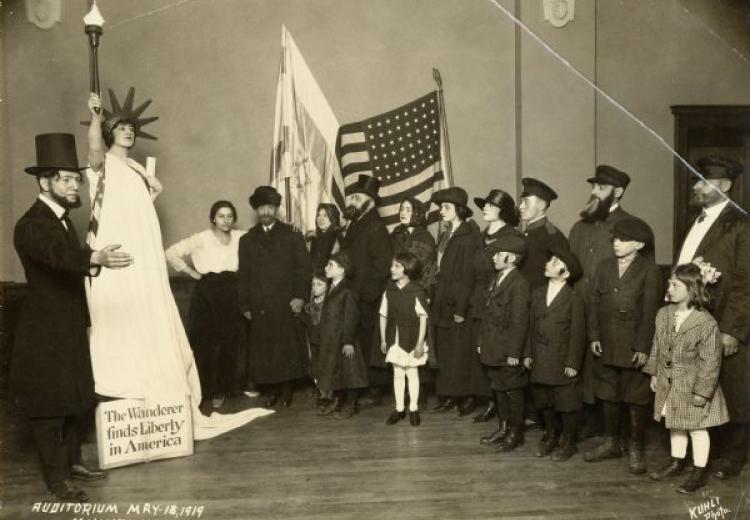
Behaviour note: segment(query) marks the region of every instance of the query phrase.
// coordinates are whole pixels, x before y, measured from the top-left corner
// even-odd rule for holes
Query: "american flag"
[[[428,202],[433,191],[441,188],[444,176],[441,164],[441,121],[437,90],[394,110],[354,123],[344,125],[339,128],[336,145],[336,154],[340,164],[344,187],[343,192],[336,182],[332,185],[333,198],[340,207],[344,207],[344,197],[350,186],[356,182],[360,174],[373,175],[381,180],[380,197],[378,210],[386,225],[392,229],[398,222],[399,203],[407,197],[415,197],[423,202]]]

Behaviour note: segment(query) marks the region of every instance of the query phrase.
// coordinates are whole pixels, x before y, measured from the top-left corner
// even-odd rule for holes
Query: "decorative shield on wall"
[[[25,0],[26,13],[29,21],[41,29],[48,29],[53,27],[57,23],[61,21],[61,0]]]
[[[575,0],[543,0],[544,16],[545,21],[547,21],[553,26],[557,28],[563,27],[574,19]]]

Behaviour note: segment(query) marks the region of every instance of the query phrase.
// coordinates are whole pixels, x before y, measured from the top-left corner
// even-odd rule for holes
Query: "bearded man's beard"
[[[612,192],[602,200],[594,195],[591,195],[580,214],[581,218],[586,222],[592,223],[604,220],[609,214],[612,206],[615,200],[614,192]]]
[[[360,208],[350,204],[351,205],[346,206],[343,212],[344,219],[351,221],[355,221],[359,219],[371,206],[371,202],[367,199]]]

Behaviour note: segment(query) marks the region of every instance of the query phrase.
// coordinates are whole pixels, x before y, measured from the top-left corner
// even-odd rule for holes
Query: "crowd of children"
[[[408,415],[411,426],[420,426],[420,376],[436,368],[436,392],[442,399],[437,410],[453,408],[461,396],[477,395],[462,374],[471,373],[474,362],[489,382],[489,398],[497,411],[498,427],[479,441],[504,453],[524,445],[525,405],[532,405],[544,430],[534,454],[562,463],[575,455],[583,393],[581,377],[587,347],[597,360],[595,392],[603,407],[604,441],[583,455],[588,463],[623,456],[623,440],[627,445],[631,473],[645,473],[644,434],[651,404],[655,421],[663,420],[670,431],[672,460],[650,477],[662,481],[684,471],[688,438],[692,443],[693,472],[677,490],[688,494],[705,485],[710,442],[707,429],[727,422],[728,414],[718,379],[722,351],[717,346],[718,325],[707,310],[709,303],[702,270],[695,264],[677,265],[669,279],[666,299],[669,304],[660,308],[665,298],[659,268],[643,250],[653,239],[650,228],[636,217],[623,220],[614,225],[612,243],[614,257],[600,262],[591,285],[588,306],[574,283],[584,274],[580,261],[563,242],[550,245],[544,269],[545,284],[533,290],[519,268],[528,250],[525,238],[502,221],[484,241],[469,216],[465,191],[437,192],[431,201],[439,205],[444,228],[436,243],[433,283],[423,284],[424,257],[398,247],[390,269],[391,278],[381,298],[376,343],[383,361],[392,367],[395,408],[384,422],[395,425]],[[319,414],[351,417],[357,413],[357,391],[368,386],[367,353],[371,347],[357,341],[358,297],[347,280],[353,269],[346,251],[332,252],[323,272],[314,274],[311,298],[302,315],[308,327],[312,375],[319,391]],[[418,201],[409,200],[409,209],[424,218]],[[480,207],[503,197],[491,193]],[[481,263],[481,284],[475,275]]]

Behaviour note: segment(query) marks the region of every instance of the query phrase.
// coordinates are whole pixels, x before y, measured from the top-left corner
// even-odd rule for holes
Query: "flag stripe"
[[[439,172],[435,172],[433,175],[419,183],[410,187],[404,187],[390,195],[382,196],[379,203],[383,206],[400,203],[404,198],[414,197],[423,192],[429,192],[432,188]]]

